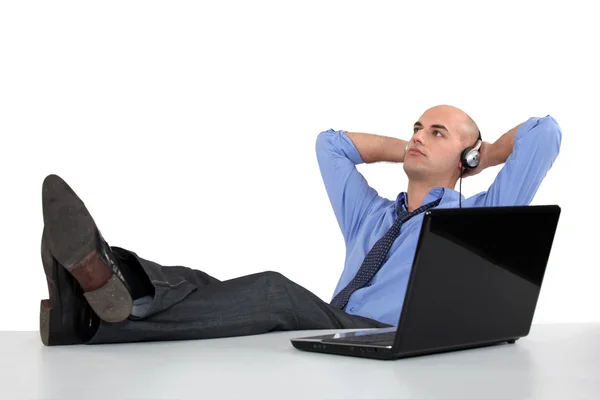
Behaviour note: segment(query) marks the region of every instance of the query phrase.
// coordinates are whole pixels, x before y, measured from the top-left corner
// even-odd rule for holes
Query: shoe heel
[[[49,299],[40,300],[40,333],[43,344],[47,346],[57,346],[82,344],[81,338],[71,329],[65,329],[64,323],[60,312],[52,307]]]
[[[95,290],[85,292],[84,295],[88,303],[97,315],[103,320],[110,323],[115,323],[120,322],[128,318],[132,311],[133,303],[130,293],[119,278],[113,274],[111,278],[101,287]]]

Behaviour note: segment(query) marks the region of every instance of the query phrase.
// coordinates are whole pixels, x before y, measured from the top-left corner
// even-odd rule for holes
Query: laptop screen
[[[559,208],[552,206],[523,206],[519,207],[504,207],[457,209],[435,209],[426,214],[399,325],[402,335],[402,347],[415,349],[458,345],[514,336],[525,336],[529,331],[539,295],[559,216]]]

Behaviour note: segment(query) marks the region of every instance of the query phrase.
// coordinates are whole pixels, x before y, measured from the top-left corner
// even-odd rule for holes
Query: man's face
[[[437,106],[427,110],[414,125],[413,134],[409,141],[409,151],[405,154],[404,169],[410,179],[414,179],[440,182],[444,182],[454,179],[460,172],[460,154],[467,146],[475,144],[470,142],[472,134],[472,126],[468,124],[469,118],[462,110],[449,106]]]

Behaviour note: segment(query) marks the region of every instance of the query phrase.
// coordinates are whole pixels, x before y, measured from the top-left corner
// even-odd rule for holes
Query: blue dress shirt
[[[316,143],[317,160],[327,193],[345,242],[346,252],[343,271],[334,292],[334,296],[352,280],[370,249],[391,227],[401,206],[399,195],[393,200],[382,197],[368,183],[362,174],[357,170],[356,165],[364,163],[358,151],[344,130],[329,130],[319,133]],[[559,153],[562,137],[562,131],[556,120],[550,116],[541,118],[533,117],[522,124],[515,133],[513,150],[488,190],[466,199],[462,196],[462,207],[481,207],[517,205],[529,205],[543,180]],[[386,260],[369,285],[354,292],[345,308],[348,313],[371,318],[394,326],[398,324],[424,214],[419,214],[402,225],[401,233],[392,246]],[[438,208],[453,208],[459,206],[459,192],[448,188],[436,187],[427,194],[422,205],[441,198]]]

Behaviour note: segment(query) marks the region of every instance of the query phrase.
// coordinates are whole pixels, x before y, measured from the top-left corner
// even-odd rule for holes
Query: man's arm
[[[508,131],[493,143],[487,145],[485,159],[482,159],[484,168],[491,167],[505,163],[510,155],[512,154],[514,147],[514,138],[517,131],[523,124],[523,122]]]
[[[384,162],[393,162],[400,163],[404,162],[405,152],[405,148],[408,143],[407,141],[396,138],[373,134],[354,132],[346,132],[346,135],[351,139],[365,163]]]
[[[346,245],[353,240],[365,216],[372,209],[391,201],[378,195],[377,191],[370,186],[362,174],[357,170],[356,165],[378,161],[402,162],[404,150],[407,142],[397,139],[371,134],[329,129],[320,133],[316,141],[316,151],[318,163],[325,187],[337,220],[343,235]]]
[[[483,168],[496,165],[505,164],[494,180],[488,191],[476,195],[475,206],[498,206],[529,205],[533,199],[541,183],[553,164],[559,153],[562,139],[562,131],[556,120],[549,115],[542,118],[533,117],[515,127],[504,134],[495,142],[487,146],[481,157]]]

